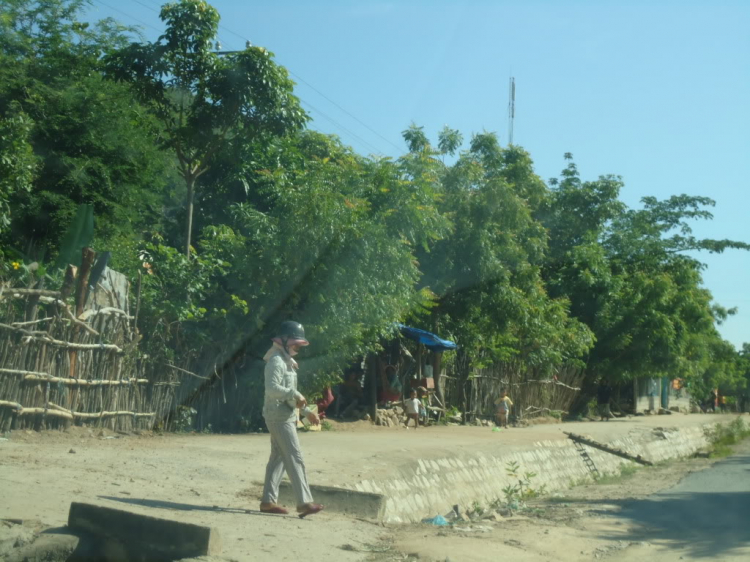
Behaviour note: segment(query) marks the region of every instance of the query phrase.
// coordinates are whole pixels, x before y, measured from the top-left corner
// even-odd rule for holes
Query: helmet
[[[310,344],[305,337],[305,332],[303,326],[299,323],[291,320],[282,322],[278,331],[277,339],[281,340],[281,342],[290,345],[299,345],[306,346]]]

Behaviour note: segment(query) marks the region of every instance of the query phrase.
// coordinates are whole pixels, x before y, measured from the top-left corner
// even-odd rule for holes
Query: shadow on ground
[[[143,507],[183,511],[198,511],[221,512],[252,515],[256,515],[270,517],[290,517],[287,516],[261,512],[262,511],[240,508],[199,505],[172,502],[168,501],[140,498],[126,498],[110,496],[98,496],[98,498],[113,501],[133,505],[137,505]]]
[[[750,454],[740,454],[721,461],[709,469],[691,474],[672,488],[642,499],[631,499],[570,502],[590,505],[590,514],[629,524],[629,528],[600,537],[616,541],[623,540],[636,542],[647,541],[671,549],[686,550],[692,557],[722,559],[743,548],[750,548],[750,480],[746,473],[750,468]]]
[[[623,540],[637,542],[644,541],[656,543],[670,548],[688,550],[693,557],[719,558],[730,553],[734,550],[750,546],[750,492],[737,493],[700,493],[664,494],[641,500],[611,500],[606,503],[620,508],[615,514],[608,510],[595,510],[590,513],[627,520],[635,525],[622,534],[600,537],[616,541]]]

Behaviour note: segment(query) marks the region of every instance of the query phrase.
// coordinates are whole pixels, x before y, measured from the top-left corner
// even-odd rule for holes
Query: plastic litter
[[[498,427],[495,427],[491,430],[494,432],[498,432],[502,431],[502,428]]]
[[[449,522],[441,515],[437,515],[436,517],[423,519],[422,522],[425,523],[438,526],[448,526]]]

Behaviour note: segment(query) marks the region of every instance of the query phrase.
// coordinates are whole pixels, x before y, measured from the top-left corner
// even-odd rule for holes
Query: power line
[[[94,0],[98,3],[107,8],[117,12],[135,21],[160,33],[161,33],[161,30],[152,25],[145,22],[119,9],[109,5],[105,3],[100,0]]]
[[[394,143],[382,135],[352,113],[347,110],[298,74],[287,68],[290,74],[322,97],[341,111],[382,140],[392,146],[399,151],[403,151],[405,148]],[[249,44],[249,39],[219,23],[219,28],[231,34]],[[139,0],[132,0],[136,3],[158,13],[155,9],[144,4]],[[148,0],[153,4],[158,5],[154,0]]]
[[[350,130],[322,111],[300,97],[300,101],[345,133],[355,139],[378,155],[383,155],[382,151],[355,133]],[[338,108],[394,147],[398,150],[403,150],[386,139],[373,130],[355,116],[347,111],[303,79],[291,71],[289,72],[295,76]],[[94,0],[98,3],[160,33],[163,31],[154,26],[143,21],[119,9],[109,5],[101,0]],[[220,24],[221,28],[247,42],[250,42],[246,38]],[[134,2],[155,13],[160,12],[138,0],[133,0]],[[158,3],[148,0],[157,6]],[[221,41],[221,37],[217,38]]]
[[[158,14],[160,13],[160,10],[157,10],[157,9],[147,5],[143,3],[138,0],[131,0],[142,6]],[[158,5],[158,3],[154,3],[157,5]]]
[[[290,73],[303,83],[313,90],[348,116],[352,118],[371,132],[398,150],[403,152],[404,148],[397,145],[373,129],[350,112],[316,88],[302,77],[290,69],[288,69]],[[245,41],[249,41],[250,40],[225,26],[220,24],[219,27],[231,34]]]
[[[373,150],[375,154],[382,156],[383,153],[371,144],[360,137],[342,125],[337,122],[332,118],[313,106],[307,102],[303,100],[301,100],[303,104],[308,106],[314,111],[320,114],[324,118],[349,135],[350,135],[359,141],[359,142]]]
[[[510,76],[509,83],[509,94],[508,117],[508,127],[509,135],[508,146],[513,145],[514,126],[515,118],[515,78]]]
[[[300,76],[289,69],[290,74],[294,76],[343,112],[352,118],[371,132],[398,150],[403,152],[404,148],[398,146],[380,134],[337,103],[331,99]]]

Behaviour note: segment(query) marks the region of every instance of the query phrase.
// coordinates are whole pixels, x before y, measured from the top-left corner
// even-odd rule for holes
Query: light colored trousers
[[[279,422],[265,421],[271,437],[271,453],[266,469],[265,481],[262,502],[267,503],[277,503],[279,486],[285,471],[289,476],[298,505],[313,502],[306,475],[304,461],[297,434],[295,421]]]

